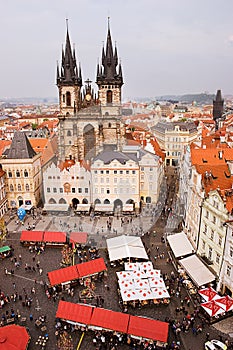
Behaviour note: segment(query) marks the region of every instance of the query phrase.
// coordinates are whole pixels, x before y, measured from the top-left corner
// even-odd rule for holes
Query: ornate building
[[[67,29],[65,50],[62,50],[62,60],[61,67],[57,66],[57,84],[59,91],[59,102],[60,106],[59,125],[59,160],[62,161],[69,159],[76,160],[91,159],[97,154],[107,148],[120,150],[124,139],[124,128],[120,121],[121,115],[121,89],[123,81],[121,64],[118,64],[118,58],[117,49],[113,49],[111,35],[109,25],[108,28],[106,47],[102,51],[102,63],[97,65],[97,74],[96,81],[98,88],[97,96],[92,88],[90,79],[86,80],[83,88],[81,69],[76,60],[75,49],[72,52],[68,29]]]

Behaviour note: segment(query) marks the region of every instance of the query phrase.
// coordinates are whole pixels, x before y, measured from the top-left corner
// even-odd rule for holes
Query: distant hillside
[[[30,104],[36,105],[45,104],[56,104],[58,103],[58,99],[53,97],[41,98],[37,97],[19,98],[1,98],[0,96],[0,102],[7,104],[11,104],[16,105],[21,104],[25,105]]]
[[[185,103],[190,104],[194,102],[194,101],[199,105],[208,104],[212,104],[215,97],[215,95],[213,94],[201,93],[199,94],[194,94],[176,95],[170,95],[157,97],[155,98],[159,101],[175,101],[181,103]]]

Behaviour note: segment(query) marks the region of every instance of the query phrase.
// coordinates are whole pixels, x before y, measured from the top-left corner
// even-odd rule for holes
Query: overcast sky
[[[0,0],[0,43],[1,47],[0,70],[0,97],[54,97],[58,96],[56,84],[56,62],[61,60],[61,48],[65,41],[66,29],[66,18],[69,18],[69,29],[71,41],[76,46],[76,58],[81,63],[83,80],[90,79],[95,82],[97,60],[101,55],[102,42],[106,41],[107,27],[107,18],[110,17],[110,25],[113,43],[117,42],[118,54],[122,64],[124,80],[123,93],[123,99],[148,96],[157,96],[165,94],[175,94],[207,92],[214,93],[220,88],[224,94],[233,94],[233,0],[112,0]]]

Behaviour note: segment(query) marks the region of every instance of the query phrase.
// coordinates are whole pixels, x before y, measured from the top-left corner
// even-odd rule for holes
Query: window
[[[205,241],[202,241],[202,249],[205,250]]]
[[[227,265],[227,271],[226,272],[227,276],[229,276],[230,278],[231,272],[231,266]]]
[[[78,193],[82,193],[82,188],[78,188]]]
[[[107,92],[107,103],[112,103],[112,92],[113,91],[109,90]]]
[[[109,183],[109,178],[106,178],[106,183]]]
[[[117,170],[114,170],[114,174],[117,174]]]
[[[29,184],[26,184],[25,186],[25,190],[28,192],[30,189]]]
[[[75,188],[72,188],[72,193],[75,193]]]
[[[230,252],[229,253],[230,257],[233,257],[233,247],[230,247]]]
[[[101,183],[104,183],[104,179],[105,178],[101,177]]]
[[[101,194],[105,193],[104,192],[104,188],[101,188]]]
[[[98,172],[99,171],[95,170],[94,173],[97,174]]]
[[[136,173],[135,170],[132,170],[132,174],[135,174]]]
[[[218,204],[215,199],[214,201],[213,199],[213,205],[217,210],[218,208]]]
[[[85,188],[85,193],[88,193],[88,188]]]
[[[67,136],[72,136],[71,133],[71,131],[69,129],[67,132]]]
[[[10,170],[8,173],[8,177],[11,178],[12,178],[12,172]]]
[[[141,167],[141,171],[144,171],[144,167]]]
[[[120,170],[120,174],[123,174],[123,170]]]
[[[212,260],[212,249],[213,248],[209,247],[208,258],[210,260]]]
[[[57,193],[57,188],[53,188],[53,193]]]
[[[102,174],[104,174],[104,171],[102,170],[99,172]]]
[[[206,209],[206,217],[208,220],[209,216],[209,213]]]
[[[48,186],[47,191],[47,193],[50,193],[50,188]]]
[[[21,184],[18,184],[18,191],[21,191],[22,189]]]
[[[217,217],[213,216],[213,223],[216,224],[216,218]]]
[[[110,194],[110,189],[107,189],[107,194]]]
[[[59,191],[61,193],[63,193],[63,188],[60,188]]]
[[[214,238],[214,232],[215,231],[211,230],[211,234],[210,238],[213,242]]]
[[[106,174],[109,174],[109,170],[106,170]]]
[[[216,257],[216,263],[219,264],[220,260],[220,256],[217,252]]]
[[[117,188],[114,188],[114,193],[117,194],[118,192],[117,193]]]
[[[14,190],[13,184],[10,184],[10,191],[13,192]]]
[[[48,176],[48,179],[52,179],[52,177],[50,176]]]
[[[218,245],[221,246],[222,246],[222,236],[219,235],[218,240]]]
[[[204,228],[204,229],[203,233],[206,234],[207,234],[207,225],[205,223]]]
[[[16,177],[20,177],[20,173],[18,169],[16,172]]]
[[[66,104],[67,106],[71,106],[71,94],[68,90],[66,93]]]
[[[129,174],[129,170],[126,170],[126,174]]]
[[[117,183],[117,178],[114,178],[114,183]]]
[[[153,168],[148,169],[151,171],[153,171]]]

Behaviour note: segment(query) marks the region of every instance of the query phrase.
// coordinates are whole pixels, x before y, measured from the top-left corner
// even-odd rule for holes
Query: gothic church
[[[120,151],[123,145],[125,132],[124,126],[121,122],[121,90],[123,83],[122,69],[118,59],[117,48],[113,48],[109,23],[108,28],[106,45],[102,50],[102,54],[101,63],[97,65],[96,83],[98,87],[98,93],[95,94],[89,78],[83,83],[80,65],[77,63],[75,51],[71,46],[68,28],[67,29],[65,49],[62,49],[62,55],[61,66],[57,65],[57,84],[59,92],[59,103],[60,107],[59,120],[59,161],[71,160],[75,161],[90,160],[102,151],[110,149]]]

